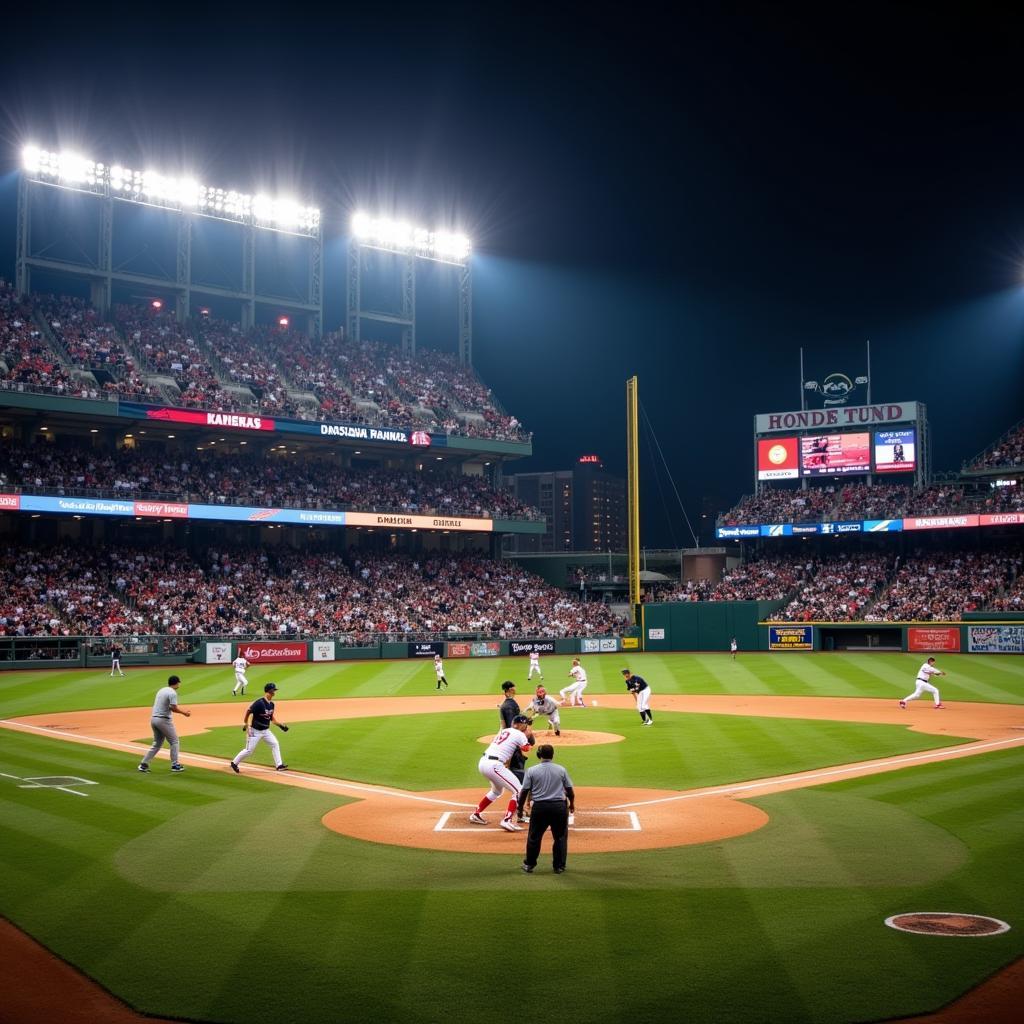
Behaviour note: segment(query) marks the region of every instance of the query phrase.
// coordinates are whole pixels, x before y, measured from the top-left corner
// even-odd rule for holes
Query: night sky
[[[1024,156],[1019,19],[937,13],[924,7],[832,4],[811,9],[707,4],[667,20],[634,7],[593,5],[577,17],[523,6],[484,15],[450,7],[388,5],[384,14],[337,13],[329,23],[294,5],[266,15],[175,14],[164,23],[131,8],[20,15],[0,73],[0,169],[4,174],[0,269],[10,276],[14,259],[13,173],[23,144],[76,148],[99,160],[119,159],[172,172],[187,166],[212,185],[295,193],[322,206],[325,216],[327,327],[344,319],[344,230],[355,207],[400,211],[416,222],[462,226],[474,239],[474,363],[508,409],[535,431],[533,456],[520,469],[565,469],[581,453],[597,452],[612,471],[625,472],[624,381],[637,373],[643,405],[691,519],[729,506],[752,489],[752,415],[799,407],[799,349],[806,349],[807,377],[864,373],[864,341],[871,339],[873,400],[926,401],[932,426],[934,470],[954,470],[1024,415]],[[650,439],[644,435],[644,546],[692,544],[667,480],[655,481]]]

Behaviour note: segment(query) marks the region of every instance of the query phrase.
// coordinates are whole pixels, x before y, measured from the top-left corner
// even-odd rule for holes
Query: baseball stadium
[[[485,379],[474,359],[476,249],[457,219],[412,224],[373,207],[350,208],[337,232],[314,197],[262,192],[244,174],[210,185],[97,148],[71,151],[40,135],[19,150],[14,281],[0,283],[0,943],[9,972],[0,1021],[187,1021],[211,1024],[359,1021],[468,1024],[495,1013],[573,1024],[1014,1020],[1024,986],[1024,799],[1024,422],[1008,423],[957,470],[934,437],[934,419],[957,415],[941,395],[872,390],[869,347],[863,375],[800,376],[800,401],[763,391],[748,439],[717,456],[754,472],[692,546],[648,548],[643,510],[655,487],[644,469],[644,377],[614,381],[626,475],[618,482],[583,445],[571,473],[522,472],[543,457],[528,408],[505,407],[503,380]],[[443,344],[432,344],[422,309],[442,292]]]

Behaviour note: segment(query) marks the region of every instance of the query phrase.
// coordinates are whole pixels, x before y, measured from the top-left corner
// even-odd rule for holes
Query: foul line
[[[643,801],[613,805],[612,809],[623,809],[711,796],[728,795],[796,782],[805,782],[856,773],[869,773],[873,770],[903,765],[919,761],[933,762],[980,752],[989,748],[1024,744],[1024,740],[1014,738],[975,744],[968,744],[878,761],[868,761],[839,768],[787,775],[748,783],[694,791],[673,796]]]
[[[276,769],[258,765],[249,765],[249,772],[272,777],[277,781],[287,782],[289,778],[303,780],[324,787],[392,797],[431,804],[462,808],[476,805],[450,800],[421,796],[407,792],[292,771],[277,773]],[[138,753],[142,753],[148,748],[143,745],[99,738],[7,720],[0,720],[0,725],[16,731],[29,731],[52,737],[64,738],[89,745]],[[228,764],[223,759],[197,754],[181,754],[181,761],[186,764],[227,768]]]

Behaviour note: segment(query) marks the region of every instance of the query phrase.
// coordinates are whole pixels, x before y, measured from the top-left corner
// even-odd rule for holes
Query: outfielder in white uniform
[[[448,682],[445,675],[442,658],[439,654],[434,654],[434,666],[437,679],[436,689],[440,690],[443,682],[444,687],[448,688]]]
[[[547,695],[546,689],[542,686],[538,686],[534,697],[527,708],[528,716],[535,719],[539,714],[547,717],[549,724],[554,730],[556,736],[560,736],[560,720],[557,702]]]
[[[475,824],[487,824],[481,813],[495,800],[499,799],[504,789],[512,794],[504,816],[499,824],[501,828],[510,832],[520,831],[522,827],[514,822],[521,785],[519,780],[508,767],[508,761],[517,749],[526,755],[535,740],[529,729],[529,721],[525,715],[516,715],[512,727],[499,732],[480,758],[477,771],[492,785],[468,820]]]
[[[539,652],[535,651],[531,651],[529,657],[530,664],[529,662],[528,682],[532,679],[535,671],[542,681],[543,677],[539,662]]]
[[[242,656],[240,655],[234,659],[233,664],[235,675],[235,684],[232,691],[232,695],[237,695],[239,692],[244,694],[248,681],[245,673],[250,663]]]
[[[267,683],[264,688],[264,696],[253,702],[247,710],[243,722],[243,729],[247,737],[246,745],[231,762],[231,768],[236,774],[240,774],[239,763],[249,758],[261,740],[266,742],[270,746],[277,771],[287,770],[288,766],[282,761],[279,743],[269,727],[275,723],[282,731],[287,732],[289,727],[283,723],[279,722],[275,716],[275,704],[273,699],[277,689],[275,684]]]
[[[935,708],[944,708],[938,689],[929,682],[930,677],[937,675],[944,676],[945,672],[935,667],[935,658],[930,656],[918,670],[915,691],[899,701],[900,708],[905,709],[908,702],[916,699],[926,691],[932,693]]]
[[[562,699],[562,704],[569,704],[569,706],[584,706],[583,693],[587,686],[588,680],[578,658],[575,658],[569,676],[574,679],[573,683],[559,691]]]

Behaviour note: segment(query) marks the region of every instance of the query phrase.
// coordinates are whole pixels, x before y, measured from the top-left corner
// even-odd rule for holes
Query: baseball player
[[[502,829],[510,832],[521,831],[523,827],[514,821],[517,809],[521,784],[506,764],[517,750],[525,756],[535,740],[529,728],[529,721],[525,715],[516,715],[510,729],[502,729],[495,737],[479,760],[478,771],[491,785],[489,790],[480,801],[476,809],[469,817],[470,823],[484,825],[486,821],[481,813],[506,790],[512,794],[504,816],[499,824]]]
[[[245,673],[250,664],[245,657],[240,654],[233,661],[233,665],[235,676],[235,684],[232,690],[232,695],[237,695],[239,692],[244,695],[248,681]]]
[[[588,682],[586,674],[580,663],[580,658],[574,658],[569,675],[575,682],[559,691],[563,705],[584,707],[585,703],[582,696]]]
[[[168,680],[168,685],[157,691],[151,715],[151,725],[154,742],[138,767],[138,771],[145,773],[150,771],[149,764],[162,747],[165,740],[170,743],[171,771],[180,773],[186,769],[179,762],[179,739],[173,721],[173,714],[181,714],[186,717],[190,717],[190,711],[177,707],[177,689],[181,679],[176,675],[171,675]]]
[[[436,689],[440,690],[443,682],[444,687],[448,688],[448,682],[445,676],[442,658],[440,654],[434,654],[434,668],[437,680]]]
[[[529,669],[527,682],[531,681],[535,672],[543,682],[543,677],[540,666],[539,659],[539,652],[532,650],[529,655]]]
[[[933,676],[945,676],[945,672],[935,667],[935,658],[930,656],[918,670],[915,691],[899,701],[899,707],[905,710],[908,702],[917,699],[925,691],[930,692],[933,696],[935,708],[944,708],[939,691],[929,680]]]
[[[539,715],[547,716],[549,724],[554,730],[556,736],[561,736],[560,729],[559,704],[547,695],[546,689],[542,686],[537,686],[535,696],[527,707],[526,713],[528,718],[534,719]]]
[[[122,651],[120,647],[116,645],[112,645],[111,650],[111,671],[110,676],[113,677],[116,671],[122,678],[125,675],[122,670],[120,661]]]
[[[730,642],[730,648],[732,660],[736,661],[736,656],[738,648],[737,640],[734,636]]]
[[[642,725],[647,726],[653,725],[653,718],[650,708],[651,689],[643,678],[634,674],[628,669],[621,670],[625,680],[625,685],[635,698],[637,709],[640,715]]]
[[[277,771],[288,770],[288,765],[282,762],[279,743],[270,730],[271,723],[278,725],[282,732],[287,732],[290,727],[278,721],[275,715],[275,705],[274,698],[277,688],[274,683],[267,683],[264,688],[264,696],[254,701],[246,711],[242,728],[248,737],[245,747],[231,762],[231,768],[236,774],[240,773],[239,763],[249,758],[260,741],[264,740],[270,746]]]

